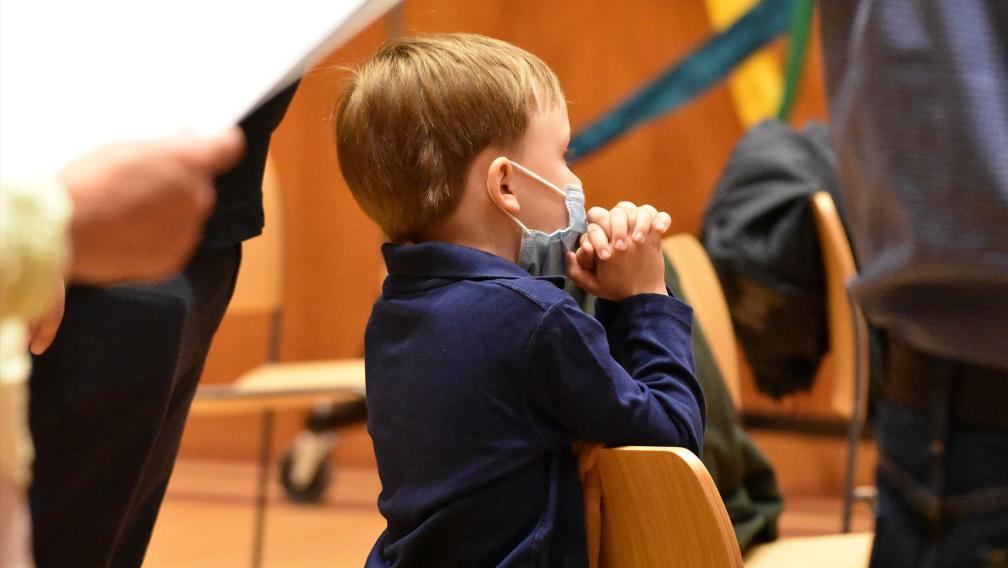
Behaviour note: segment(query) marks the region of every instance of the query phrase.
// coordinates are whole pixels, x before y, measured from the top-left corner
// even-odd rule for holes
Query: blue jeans
[[[1008,431],[967,428],[953,425],[945,431],[926,416],[911,408],[883,400],[879,405],[875,421],[875,431],[880,453],[875,541],[871,556],[871,566],[881,568],[1008,567]],[[1008,400],[1008,384],[1005,384],[1006,398],[990,401],[995,405],[1004,405]]]

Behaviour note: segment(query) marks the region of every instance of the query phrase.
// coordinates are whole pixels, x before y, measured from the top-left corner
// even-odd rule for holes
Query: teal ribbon
[[[568,148],[568,163],[579,161],[636,126],[668,112],[691,100],[717,83],[745,58],[770,42],[787,29],[794,12],[795,0],[761,0],[758,4],[721,33],[712,37],[682,60],[671,66],[653,81],[639,90],[602,117],[583,128],[574,135]]]
[[[814,0],[799,0],[795,3],[790,29],[789,49],[787,63],[787,69],[784,90],[777,116],[779,120],[786,122],[790,117],[794,104],[804,64],[814,8]]]

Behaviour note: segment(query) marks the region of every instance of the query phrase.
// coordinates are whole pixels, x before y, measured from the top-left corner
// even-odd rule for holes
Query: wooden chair
[[[693,307],[696,320],[707,338],[716,361],[732,361],[737,366],[736,341],[722,290],[709,258],[699,242],[692,235],[676,235],[663,241],[663,248],[677,270],[686,299]],[[745,566],[758,568],[780,568],[813,566],[867,566],[872,536],[869,532],[815,537],[788,538],[755,547],[745,555]],[[738,381],[738,367],[724,374],[726,381]],[[608,495],[603,489],[602,502],[606,502]],[[725,509],[718,495],[719,507]],[[735,393],[740,389],[736,383]]]
[[[665,238],[662,243],[663,250],[680,274],[680,285],[694,310],[694,316],[707,339],[713,357],[724,380],[736,410],[741,410],[741,392],[737,346],[728,307],[715,270],[701,244],[692,235],[682,234]]]
[[[848,452],[843,499],[842,532],[849,532],[854,500],[873,500],[874,488],[854,488],[854,481],[857,465],[858,450],[866,422],[868,395],[868,338],[867,325],[862,314],[848,291],[847,285],[857,274],[852,250],[835,205],[829,193],[822,191],[811,196],[811,204],[816,224],[823,261],[826,287],[829,343],[833,370],[833,387],[831,395],[831,405],[835,412],[848,420]]]
[[[597,465],[601,488],[601,554],[592,568],[734,568],[744,566],[750,568],[852,568],[867,565],[873,537],[870,533],[791,538],[757,546],[748,552],[743,562],[728,513],[717,487],[700,458],[682,448],[628,447],[598,450]]]
[[[867,566],[873,536],[869,533],[861,533],[789,538],[756,546],[747,553],[743,564],[735,534],[723,502],[711,477],[699,458],[684,448],[641,447],[633,446],[598,450],[594,458],[599,479],[601,507],[600,553],[590,568],[734,568],[744,566],[751,568],[848,568]],[[593,545],[589,530],[589,554]],[[585,511],[591,525],[591,510]]]
[[[259,413],[262,417],[258,486],[256,500],[252,566],[261,565],[266,508],[266,498],[272,454],[273,420],[276,411],[288,409],[310,409],[321,400],[334,404],[359,405],[364,403],[364,364],[362,359],[353,359],[297,363],[279,363],[280,332],[283,271],[283,220],[279,184],[272,162],[268,160],[263,182],[263,199],[267,224],[263,235],[244,244],[242,263],[228,313],[261,314],[269,316],[271,324],[267,363],[253,369],[226,385],[205,385],[198,388],[190,413],[192,417]]]
[[[662,568],[741,568],[742,561],[734,531],[722,500],[713,481],[700,459],[684,448],[629,447],[598,450],[596,465],[601,484],[601,549],[597,565],[602,568],[647,567]]]

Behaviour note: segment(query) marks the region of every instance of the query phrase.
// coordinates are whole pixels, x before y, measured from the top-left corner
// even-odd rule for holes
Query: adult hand
[[[69,165],[59,176],[67,190],[74,207],[69,233],[72,255],[68,275],[74,281],[96,283],[135,280],[152,280],[168,277],[182,267],[189,258],[202,235],[205,221],[215,201],[214,178],[234,165],[243,153],[244,142],[240,129],[234,128],[221,135],[207,138],[185,135],[157,141],[112,144]]]
[[[47,350],[52,343],[60,326],[64,314],[65,304],[65,283],[61,277],[57,283],[51,304],[46,312],[32,328],[29,347],[33,354],[40,355]]]

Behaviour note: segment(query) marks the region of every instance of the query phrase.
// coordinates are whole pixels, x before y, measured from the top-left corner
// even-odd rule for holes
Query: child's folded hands
[[[585,290],[601,298],[617,301],[636,294],[647,293],[665,294],[664,265],[661,249],[661,239],[672,223],[667,212],[660,212],[650,205],[637,206],[625,200],[609,211],[595,206],[588,211],[588,229],[581,239],[580,246],[576,253],[568,252],[568,265],[571,278]]]

